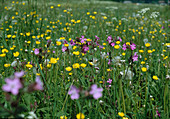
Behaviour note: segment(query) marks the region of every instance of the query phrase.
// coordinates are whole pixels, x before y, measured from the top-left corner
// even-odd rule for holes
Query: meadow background
[[[169,93],[170,67],[169,59],[170,41],[169,37],[170,29],[169,6],[164,6],[149,4],[126,4],[109,1],[101,1],[51,0],[8,0],[4,1],[2,0],[0,4],[0,88],[0,117],[23,118],[35,118],[86,119],[156,119],[158,118],[165,119],[169,118],[170,97]]]

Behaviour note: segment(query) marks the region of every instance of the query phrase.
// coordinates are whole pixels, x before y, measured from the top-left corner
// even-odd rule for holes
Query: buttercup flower
[[[84,119],[85,117],[86,116],[82,113],[80,113],[76,115],[76,118],[79,119]]]

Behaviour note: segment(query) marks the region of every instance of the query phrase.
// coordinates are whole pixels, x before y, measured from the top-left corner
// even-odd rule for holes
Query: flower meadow
[[[170,78],[169,61],[170,41],[169,37],[170,29],[170,19],[168,18],[169,6],[164,6],[144,4],[126,4],[113,2],[91,1],[81,1],[30,0],[9,0],[5,1],[1,1],[0,8],[0,95],[0,118],[46,118],[69,119],[168,119],[170,115],[170,99],[169,90]]]

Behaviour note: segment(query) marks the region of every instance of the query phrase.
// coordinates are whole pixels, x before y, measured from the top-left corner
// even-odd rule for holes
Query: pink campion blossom
[[[109,58],[108,63],[109,66],[111,64],[111,60]]]
[[[107,83],[111,84],[112,83],[112,79],[108,79]]]
[[[114,45],[115,47],[115,43],[111,43],[112,48]]]
[[[100,38],[99,37],[95,35],[96,39],[99,40]]]
[[[17,95],[19,92],[19,88],[20,90],[23,86],[20,81],[20,79],[16,78],[12,79],[7,79],[5,80],[6,84],[4,86],[3,84],[2,90],[6,92],[10,92],[14,95]]]
[[[67,49],[67,47],[63,46],[62,48],[62,52],[65,52]]]
[[[35,55],[38,55],[39,53],[39,49],[37,47],[34,51]]]
[[[98,99],[98,98],[102,97],[102,93],[103,89],[101,88],[97,88],[97,85],[95,84],[94,83],[91,87],[91,91],[89,92],[92,96],[93,94],[94,99]]]
[[[70,90],[69,90],[68,94],[72,96],[71,97],[72,100],[77,99],[79,98],[79,94],[80,90],[74,86],[71,86]]]
[[[119,41],[122,42],[122,40],[119,36]]]
[[[88,48],[85,44],[82,49],[82,52],[85,53],[87,53],[85,52],[89,50],[89,46]]]
[[[158,110],[156,110],[157,115],[160,117],[160,114]]]
[[[135,52],[133,58],[132,56],[133,62],[135,61],[138,61],[138,57],[137,52]]]
[[[110,42],[109,43],[110,45],[112,38],[113,37],[109,36],[108,37],[106,41]]]
[[[133,42],[130,46],[131,50],[137,49],[136,48],[136,46]]]
[[[20,78],[25,75],[23,74],[26,72],[22,71],[20,72],[15,72],[14,75],[16,78]]]
[[[124,42],[122,50],[123,49],[125,52],[126,48],[126,42],[125,44]]]
[[[35,80],[36,82],[35,87],[34,85],[34,90],[43,90],[43,84],[40,79],[40,76],[37,76]]]

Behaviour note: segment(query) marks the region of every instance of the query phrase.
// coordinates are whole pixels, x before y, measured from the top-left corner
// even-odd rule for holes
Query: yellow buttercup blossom
[[[67,67],[65,68],[67,71],[71,71],[73,69],[71,67]]]
[[[2,54],[0,54],[0,57],[5,57],[7,55],[4,53]]]
[[[4,67],[10,67],[10,64],[4,64]]]
[[[89,62],[90,65],[95,65],[91,62]]]
[[[40,44],[41,42],[40,41],[36,41],[36,44]]]
[[[74,68],[80,68],[80,65],[77,63],[76,63],[71,66]]]
[[[28,68],[32,68],[33,66],[32,65],[28,63],[29,64],[26,64],[27,69]]]
[[[146,67],[142,67],[142,71],[145,72],[147,71],[147,68]]]
[[[149,43],[146,43],[145,46],[148,47],[152,44]]]
[[[58,46],[62,44],[60,41],[57,41],[56,43]]]
[[[158,77],[154,75],[153,78],[154,80],[158,80]]]
[[[118,115],[122,117],[126,116],[125,115],[123,112],[119,112]]]
[[[85,63],[82,63],[80,66],[84,68],[87,66]]]
[[[64,44],[65,47],[68,47],[70,45],[68,44]]]
[[[19,56],[19,52],[15,52],[14,54],[13,52],[14,57],[18,57]]]
[[[85,119],[85,115],[82,113],[80,113],[76,115],[76,118],[79,119]]]
[[[152,53],[152,50],[148,50],[148,53]]]
[[[122,54],[124,57],[126,53],[123,52]]]
[[[141,64],[145,64],[144,60],[143,62],[142,60]]]
[[[67,117],[65,116],[60,116],[60,119],[67,119]]]
[[[2,53],[8,53],[8,50],[6,49],[2,49]]]
[[[81,53],[78,51],[73,52],[74,55],[79,55]]]
[[[56,64],[59,59],[57,58],[51,58],[49,63],[55,64],[55,62]]]
[[[115,45],[114,47],[115,49],[119,49],[121,47],[119,45]]]

